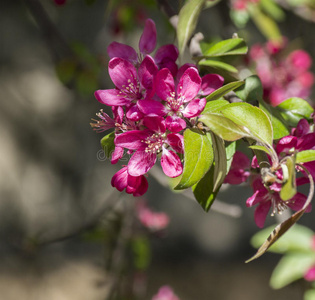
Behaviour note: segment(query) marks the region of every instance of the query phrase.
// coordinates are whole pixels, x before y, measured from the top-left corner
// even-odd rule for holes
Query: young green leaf
[[[291,156],[292,157],[288,157],[285,163],[281,165],[282,170],[283,174],[283,182],[282,187],[280,192],[280,196],[283,201],[285,201],[289,200],[295,195],[297,191],[296,184],[296,179],[295,162],[295,158]]]
[[[311,243],[314,232],[308,227],[297,224],[295,224],[285,235],[270,247],[269,251],[277,253],[298,252],[296,251],[302,252],[311,251]],[[251,239],[251,245],[256,248],[259,248],[262,243],[267,239],[271,231],[273,230],[274,226],[270,226],[255,234]]]
[[[221,113],[227,118],[231,120],[235,123],[240,126],[245,127],[249,130],[250,134],[249,136],[256,139],[256,140],[267,144],[272,145],[273,139],[273,130],[270,119],[268,117],[262,110],[247,103],[241,102],[237,103],[233,103],[221,109]]]
[[[175,190],[181,189],[185,189],[197,183],[205,174],[209,169],[213,162],[213,154],[212,143],[210,135],[201,133],[201,132],[189,129],[186,129],[184,133],[184,138],[185,160],[184,167],[181,179],[177,186],[176,185]]]
[[[111,158],[111,154],[112,154],[115,148],[114,140],[115,138],[115,132],[112,132],[108,134],[101,139],[101,145],[105,155],[107,158]]]
[[[207,127],[217,135],[223,139],[227,141],[234,141],[244,137],[250,135],[248,131],[244,130],[243,128],[239,126],[229,119],[223,116],[218,114],[207,113],[200,116],[199,121],[203,122]]]
[[[183,54],[187,43],[190,38],[196,27],[199,16],[205,4],[206,0],[189,0],[182,8],[179,13],[178,19],[177,30],[177,34],[179,50],[180,55]]]
[[[270,155],[270,149],[269,149],[264,146],[258,145],[253,145],[249,146],[250,149],[263,151],[264,152]]]
[[[212,133],[211,133],[213,145],[214,155],[214,173],[213,190],[214,192],[218,190],[222,184],[224,180],[227,173],[227,162],[225,146],[224,141],[223,139]]]
[[[235,81],[227,84],[216,90],[205,98],[208,101],[216,100],[222,97],[228,93],[243,85],[244,83],[244,81]]]
[[[193,192],[195,197],[197,201],[206,212],[208,212],[215,199],[219,189],[217,189],[214,193],[213,189],[214,175],[214,163],[210,169],[200,181],[192,187]]]
[[[277,140],[281,138],[290,134],[290,132],[288,126],[287,126],[285,121],[278,110],[270,105],[263,101],[262,100],[259,104],[259,108],[263,110],[267,115],[270,119],[272,124],[273,130],[273,140]]]
[[[203,114],[208,113],[215,113],[220,111],[220,109],[226,105],[230,104],[229,103],[227,100],[221,99],[217,99],[219,100],[215,100],[207,102],[207,103],[203,111]]]
[[[226,145],[225,149],[226,153],[227,164],[227,168],[226,175],[229,172],[233,158],[234,155],[236,151],[236,142],[234,142],[236,141],[232,142],[227,145]]]
[[[211,45],[208,49],[204,49],[203,52],[203,56],[208,58],[209,57],[215,57],[231,55],[243,55],[247,53],[248,49],[248,48],[244,40],[240,38],[231,38],[233,39],[229,39],[221,41],[213,45]]]
[[[313,161],[315,160],[315,150],[306,150],[304,151],[298,152],[296,155],[296,163],[304,163],[308,162]]]
[[[265,12],[269,15],[274,19],[279,22],[279,21],[283,21],[285,17],[285,14],[281,7],[279,5],[278,6],[274,0],[260,0],[259,4]]]
[[[231,65],[221,61],[209,59],[206,59],[199,61],[198,64],[204,66],[209,66],[217,69],[221,69],[232,73],[237,73],[238,71],[235,67]]]
[[[289,125],[295,127],[299,121],[299,120],[303,118],[310,119],[311,115],[314,111],[314,110],[310,104],[305,100],[300,98],[294,97],[295,98],[290,98],[286,100],[281,103],[276,107],[280,112],[282,117],[286,120]]]
[[[276,289],[280,289],[293,282],[304,277],[304,275],[307,271],[315,262],[315,252],[310,251],[308,252],[302,252],[292,253],[288,254],[283,257],[275,268],[270,279],[270,284],[272,288]]]
[[[241,99],[246,102],[254,103],[261,100],[263,95],[263,89],[262,84],[260,79],[257,75],[253,75],[248,77],[245,79],[245,84],[235,90],[236,95]]]

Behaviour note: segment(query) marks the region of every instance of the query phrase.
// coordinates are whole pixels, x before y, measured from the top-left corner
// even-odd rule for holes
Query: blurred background
[[[120,278],[110,272],[125,267],[120,263],[125,241],[116,236],[124,236],[133,220],[135,199],[113,189],[110,184],[111,176],[120,169],[120,165],[112,165],[103,157],[100,142],[103,135],[94,132],[88,123],[102,107],[92,95],[96,89],[113,87],[107,72],[107,46],[114,40],[136,47],[146,18],[151,17],[157,24],[159,45],[175,42],[175,34],[165,13],[158,9],[155,1],[97,1],[70,0],[61,6],[50,0],[34,0],[16,1],[2,0],[0,12],[0,34],[1,38],[0,57],[0,154],[0,300],[7,300],[92,300],[107,299]],[[246,186],[223,188],[218,197],[219,201],[209,213],[205,213],[197,202],[179,193],[172,192],[154,176],[149,178],[149,189],[145,197],[152,210],[167,212],[171,224],[160,234],[151,234],[137,251],[149,257],[133,278],[137,282],[143,299],[151,299],[161,285],[169,284],[181,300],[234,299],[302,299],[304,284],[297,282],[281,290],[272,290],[269,286],[269,277],[280,256],[270,253],[249,264],[243,262],[256,252],[250,245],[250,237],[258,231],[253,219],[253,209],[245,208],[245,200],[253,193]],[[237,31],[246,38],[249,45],[266,41],[254,24],[249,22],[245,31],[237,29],[230,20],[227,0],[202,13],[198,28],[205,36],[227,38]],[[302,18],[288,10],[284,21],[279,24],[283,34],[298,43],[315,59],[314,22]],[[304,216],[300,222],[315,230],[314,216],[314,212]],[[151,253],[139,251],[148,243]],[[171,2],[174,11],[179,8],[179,2]],[[267,225],[274,224],[276,220],[268,218]],[[148,269],[145,276],[142,268]]]

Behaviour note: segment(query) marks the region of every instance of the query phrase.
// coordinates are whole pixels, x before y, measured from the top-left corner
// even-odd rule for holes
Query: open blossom
[[[142,59],[149,54],[153,52],[156,46],[156,37],[157,35],[155,23],[151,19],[147,19],[145,25],[144,30],[140,38],[139,43],[139,49],[140,53],[138,54],[135,49],[130,46],[117,42],[113,42],[108,46],[107,51],[110,58],[122,58],[129,61],[131,63],[136,66],[141,63]],[[176,61],[178,57],[179,53],[177,48],[173,44],[169,44],[161,47],[157,50],[155,55],[153,59],[159,69],[168,68],[175,77],[177,69]]]
[[[155,296],[153,296],[152,300],[181,300],[175,294],[172,289],[172,288],[166,285],[160,288],[158,292]]]
[[[274,106],[289,98],[293,97],[308,98],[311,92],[311,87],[314,82],[314,75],[310,70],[312,60],[310,56],[306,51],[299,49],[292,52],[286,56],[284,55],[284,51],[286,43],[285,38],[282,43],[268,43],[264,46],[260,45],[254,45],[250,52],[250,56],[251,62],[254,66],[255,70],[260,78],[261,79],[264,91],[264,99]]]
[[[122,58],[114,58],[110,60],[108,68],[110,77],[117,88],[113,89],[99,90],[95,92],[95,96],[98,101],[109,106],[117,106],[130,105],[138,100],[143,99],[150,98],[153,86],[153,78],[157,71],[157,67],[151,57],[147,56],[141,63],[138,69],[128,61]]]
[[[180,159],[174,151],[168,149],[167,147],[170,146],[178,153],[183,153],[183,139],[181,135],[173,133],[167,133],[166,128],[165,121],[162,117],[156,116],[146,117],[145,116],[144,123],[148,129],[129,131],[118,135],[115,139],[115,145],[124,148],[137,151],[132,156],[128,164],[128,173],[134,176],[139,176],[148,172],[156,162],[158,153],[162,153],[161,162],[162,169],[167,176],[172,177],[177,177],[182,173],[183,167]]]
[[[247,207],[251,207],[255,206],[254,218],[258,227],[263,228],[267,215],[271,209],[271,215],[278,213],[282,213],[283,209],[290,208],[295,211],[302,209],[307,199],[303,193],[298,192],[290,199],[285,201],[281,199],[280,194],[283,178],[281,166],[270,172],[273,178],[271,182],[264,182],[259,170],[259,164],[255,155],[250,166],[248,158],[242,153],[237,150],[234,155],[230,170],[225,179],[225,183],[235,184],[239,184],[249,179],[250,184],[254,192],[252,196],[247,199],[246,203]],[[280,161],[293,154],[300,151],[315,149],[315,133],[311,131],[310,125],[307,120],[301,119],[296,127],[292,131],[292,135],[286,136],[280,139],[275,146],[275,153]],[[309,171],[313,178],[315,177],[315,166],[314,161],[303,163],[303,166]],[[302,169],[303,176],[296,178],[296,185],[299,186],[309,182],[309,180]],[[311,212],[311,204],[306,208],[306,212]],[[295,166],[297,171],[301,171],[299,166]],[[272,160],[269,164],[273,165]]]

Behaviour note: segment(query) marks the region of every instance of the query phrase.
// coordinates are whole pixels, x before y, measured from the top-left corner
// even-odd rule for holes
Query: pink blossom
[[[247,199],[246,203],[247,207],[251,207],[257,205],[256,210],[255,208],[254,218],[257,226],[261,228],[264,226],[265,220],[267,216],[270,209],[272,210],[272,216],[276,213],[280,213],[288,207],[295,211],[297,211],[301,209],[305,203],[307,198],[304,194],[297,192],[294,197],[287,201],[283,201],[280,196],[281,184],[276,182],[271,185],[267,188],[263,183],[261,177],[259,175],[253,178],[251,185],[254,191],[253,195]],[[311,206],[310,204],[305,212],[311,212]],[[278,173],[279,178],[282,175]]]
[[[160,116],[144,117],[144,125],[149,129],[128,131],[119,135],[115,138],[115,145],[121,147],[136,151],[132,156],[128,164],[128,174],[135,176],[139,176],[148,172],[156,162],[158,153],[162,153],[161,160],[161,165],[165,174],[170,177],[178,177],[182,172],[182,164],[180,159],[174,151],[168,149],[169,146],[173,148],[176,152],[181,153],[183,152],[183,138],[181,135],[174,133],[167,133],[166,130],[165,120]]]
[[[166,285],[160,288],[157,294],[153,296],[152,300],[180,300],[177,295],[175,295],[171,287],[170,287]]]
[[[125,189],[128,194],[133,194],[133,196],[141,196],[147,191],[148,187],[148,183],[146,178],[142,175],[138,176],[133,176],[127,173],[127,167],[124,167],[116,173],[112,178],[111,183],[112,186],[117,188],[117,190],[121,192]]]
[[[169,223],[169,219],[168,215],[162,212],[155,212],[150,209],[144,201],[139,201],[137,204],[137,214],[140,221],[145,227],[153,231],[158,231],[163,229],[167,227]]]
[[[159,96],[161,100],[166,102],[166,109],[168,112],[168,116],[166,120],[166,125],[169,130],[174,132],[178,132],[182,130],[186,127],[186,123],[182,118],[182,117],[190,118],[198,116],[204,108],[206,104],[205,98],[196,98],[201,86],[201,79],[196,68],[188,68],[180,78],[178,85],[175,87],[175,82],[171,72],[167,69],[163,69],[158,72],[155,79],[155,87],[157,95]]]
[[[274,106],[278,105],[285,100],[292,97],[309,98],[311,91],[311,87],[315,80],[314,75],[310,70],[312,60],[310,56],[306,51],[299,49],[292,52],[289,55],[285,56],[285,49],[288,41],[284,38],[279,42],[269,42],[265,45],[254,45],[250,51],[250,55],[251,62],[262,82],[264,90],[264,99]]]
[[[129,105],[141,99],[150,98],[151,96],[153,85],[153,78],[157,71],[157,67],[150,56],[146,56],[140,65],[138,70],[128,61],[122,58],[114,58],[110,60],[108,68],[110,76],[117,89],[97,90],[95,94],[96,99],[103,104],[110,106],[118,106]]]
[[[140,63],[145,56],[153,52],[156,46],[156,35],[157,37],[156,27],[154,21],[148,18],[145,23],[144,29],[139,41],[139,48],[140,54],[138,55],[135,49],[127,45],[116,42],[113,42],[108,46],[107,51],[110,58],[122,58],[129,61],[136,66]],[[153,58],[155,62],[159,69],[168,68],[175,77],[177,69],[176,61],[178,57],[179,53],[177,48],[173,44],[169,44],[163,46],[159,48]]]
[[[250,161],[248,157],[240,151],[236,151],[233,157],[231,167],[224,181],[224,183],[234,184],[238,184],[242,183],[246,181],[250,174]]]
[[[304,275],[304,279],[308,281],[315,281],[315,266],[314,266],[309,269],[307,271]]]

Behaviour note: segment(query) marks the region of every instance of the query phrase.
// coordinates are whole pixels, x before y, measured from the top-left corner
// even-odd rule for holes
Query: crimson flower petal
[[[182,112],[184,117],[190,118],[198,116],[204,109],[207,102],[205,98],[200,98],[202,99],[195,99],[191,100]]]
[[[179,81],[179,83],[177,89],[177,94],[179,98],[180,96],[184,97],[184,102],[186,102],[190,101],[195,98],[199,91],[201,86],[201,79],[196,68],[192,67],[190,67],[184,72]]]
[[[170,97],[172,93],[175,93],[175,86],[174,79],[171,73],[168,69],[164,68],[157,73],[155,80],[155,89],[157,94],[162,100],[167,101],[169,97]]]
[[[176,46],[172,44],[168,44],[159,48],[156,52],[154,59],[157,64],[160,64],[166,61],[170,61],[169,60],[174,62],[177,60],[179,53],[179,52]]]
[[[159,116],[148,116],[144,118],[143,122],[146,127],[151,130],[155,132],[161,133],[165,133],[166,129],[165,121],[163,117]]]
[[[149,89],[152,90],[153,86],[153,79],[156,74],[158,71],[158,69],[152,57],[148,56],[146,56],[139,66],[138,72],[139,80],[141,84],[145,89]]]
[[[167,143],[171,146],[174,151],[178,153],[184,153],[184,140],[182,135],[174,133],[171,133],[167,135],[167,140],[166,138]]]
[[[112,80],[115,85],[119,90],[123,90],[132,83],[136,88],[137,86],[137,72],[135,67],[128,61],[124,59],[115,57],[109,61],[108,70],[109,70],[109,74]]]
[[[153,100],[139,100],[137,103],[137,105],[142,113],[146,115],[152,115],[165,116],[167,112],[167,111],[164,105],[160,102]]]
[[[150,153],[143,151],[140,150],[135,152],[129,161],[128,166],[128,173],[133,176],[138,176],[142,175],[146,173],[152,168],[156,161],[157,156],[156,153]]]
[[[177,133],[185,129],[186,127],[186,122],[181,118],[176,115],[172,115],[174,116],[167,116],[165,120],[166,125],[167,129],[173,132]]]
[[[124,149],[121,147],[115,147],[115,149],[113,153],[112,152],[111,160],[111,164],[116,164],[122,157],[124,153]]]
[[[140,38],[139,43],[139,48],[140,52],[144,54],[148,54],[152,52],[155,49],[156,45],[156,35],[157,37],[156,27],[154,21],[150,19],[147,19],[145,25],[144,30]]]
[[[101,103],[110,106],[121,106],[126,105],[130,103],[130,99],[127,98],[121,95],[119,90],[115,89],[109,89],[105,90],[98,90],[94,92],[95,98]]]
[[[284,153],[288,154],[289,152],[292,148],[296,148],[297,142],[297,137],[293,136],[286,136],[282,138],[281,138],[277,144],[276,147],[276,152],[279,154],[283,152]]]
[[[131,62],[131,63],[136,64],[137,62],[137,54],[135,50],[131,47],[127,45],[120,43],[117,42],[113,42],[108,46],[107,51],[110,58],[111,59],[115,57],[117,57],[125,59]]]
[[[183,169],[181,161],[179,157],[172,151],[166,150],[168,149],[163,148],[163,151],[161,159],[161,165],[164,173],[168,176],[172,178],[176,177],[182,174]]]
[[[199,93],[204,96],[208,95],[217,89],[223,86],[224,80],[225,79],[221,76],[217,74],[208,74],[202,77],[202,79],[201,88]]]
[[[303,136],[298,139],[297,146],[296,148],[300,150],[306,150],[315,149],[315,133],[310,133]]]
[[[265,221],[271,206],[271,201],[268,201],[264,203],[260,203],[256,208],[254,213],[254,217],[256,225],[260,228],[263,228],[264,226]]]
[[[150,131],[146,130],[132,130],[134,131],[130,131],[122,133],[116,136],[114,142],[116,146],[133,150],[143,150],[146,148],[146,144],[142,141],[144,140],[150,135]]]
[[[134,105],[130,107],[126,114],[126,116],[129,120],[134,121],[138,121],[144,117],[143,113],[140,111],[137,105]]]

